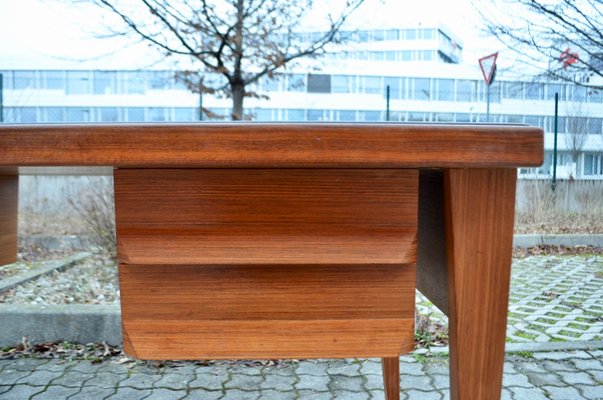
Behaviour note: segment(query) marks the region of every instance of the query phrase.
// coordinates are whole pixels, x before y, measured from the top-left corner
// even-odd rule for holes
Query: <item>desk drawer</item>
[[[203,264],[214,265],[237,264],[404,264],[415,262],[417,216],[418,174],[416,170],[391,169],[176,169],[121,169],[115,171],[115,195],[119,262],[129,264]]]

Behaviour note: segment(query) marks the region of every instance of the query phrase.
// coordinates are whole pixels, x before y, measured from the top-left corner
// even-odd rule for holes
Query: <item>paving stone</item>
[[[422,369],[422,364],[417,362],[413,363],[401,362],[400,365],[400,374],[403,375],[408,375],[421,376],[425,375]]]
[[[94,386],[102,388],[113,389],[117,388],[118,384],[126,378],[126,376],[122,376],[114,374],[107,372],[99,372],[86,382],[86,386]]]
[[[333,396],[330,392],[318,392],[311,390],[300,390],[298,393],[298,400],[332,400]]]
[[[286,392],[274,390],[260,390],[260,400],[294,400],[298,397],[294,391],[288,391]]]
[[[260,398],[260,393],[258,392],[247,392],[235,389],[227,390],[225,396],[220,399],[222,400],[255,400]]]
[[[367,390],[383,390],[383,384],[384,386],[383,377],[380,375],[365,375],[365,383],[364,385]]]
[[[14,385],[0,385],[0,395],[10,390]]]
[[[80,388],[90,379],[95,376],[92,374],[88,374],[82,373],[75,371],[68,371],[66,372],[50,382],[52,386],[53,385],[59,385],[72,388]]]
[[[77,361],[54,360],[52,360],[49,362],[41,365],[36,368],[38,370],[46,370],[56,372],[62,372],[69,371],[73,366],[77,365]]]
[[[294,386],[298,378],[294,376],[270,375],[266,375],[260,385],[261,390],[267,390],[271,389],[284,392],[292,391],[294,390]]]
[[[230,368],[229,369],[229,373],[234,375],[235,374],[239,374],[255,376],[261,376],[263,367],[261,366],[255,366],[239,365],[235,365]]]
[[[538,387],[546,385],[559,386],[564,386],[565,384],[558,375],[552,372],[542,373],[535,373],[529,372],[525,374],[531,384]]]
[[[443,394],[437,391],[433,391],[429,392],[414,390],[408,390],[410,391],[406,391],[407,397],[408,400],[439,400],[443,398]]]
[[[19,380],[30,375],[33,372],[29,371],[22,371],[5,368],[0,374],[0,385],[7,385],[5,384],[13,385]]]
[[[62,386],[49,386],[45,391],[38,394],[32,397],[31,400],[49,400],[66,399],[70,396],[76,394],[81,390],[78,388],[70,388]]]
[[[567,372],[562,374],[562,378],[567,384],[572,385],[580,384],[591,385],[596,383],[587,373],[583,372]]]
[[[15,385],[9,391],[2,394],[2,400],[23,400],[28,399],[32,396],[46,389],[42,387],[37,387],[26,385]]]
[[[147,389],[145,390],[141,390],[130,387],[119,387],[114,394],[106,398],[105,400],[141,400],[147,397],[151,394],[151,390]]]
[[[369,393],[371,397],[371,400],[385,400],[385,394],[383,390],[370,390]],[[402,400],[403,399],[407,398],[405,396],[401,396]]]
[[[601,359],[602,357],[603,359],[603,350],[589,350],[588,352],[595,358]]]
[[[201,388],[195,389],[189,390],[186,400],[217,400],[223,397],[223,391],[211,391]]]
[[[436,374],[445,375],[449,373],[449,365],[447,364],[431,362],[429,362],[423,365],[423,369],[424,373],[429,374]]]
[[[367,361],[366,361],[361,364],[360,369],[360,373],[363,375],[377,375],[381,376],[382,374],[382,366],[381,362]]]
[[[512,392],[515,399],[520,400],[526,399],[527,400],[548,400],[548,399],[545,393],[542,389],[534,387],[530,388],[513,387],[508,389]],[[558,399],[561,400],[561,398]]]
[[[543,365],[547,370],[561,372],[568,371],[572,371],[576,370],[576,367],[571,362],[567,361],[557,362],[549,361],[545,361]]]
[[[524,374],[528,372],[541,373],[546,373],[550,372],[543,366],[545,365],[541,362],[517,362],[516,367],[514,364],[513,369],[516,373],[520,373]],[[505,367],[504,373],[510,372]],[[504,366],[506,367],[507,362]]]
[[[542,389],[547,392],[552,399],[567,400],[579,400],[583,398],[577,389],[573,387],[561,387],[547,386],[543,386]]]
[[[332,392],[333,398],[335,398],[345,400],[369,400],[370,397],[368,393],[364,392],[358,392],[343,390],[335,390]]]
[[[329,384],[329,389],[334,392],[340,390],[356,392],[359,392],[363,390],[363,381],[362,377],[358,376],[354,377],[350,377],[341,375],[332,375]]]
[[[512,396],[512,392],[508,389],[504,388],[502,390],[501,396],[501,400],[513,400]]]
[[[79,362],[72,367],[71,370],[86,373],[96,373],[102,365],[98,364],[92,364],[91,362],[87,361],[81,361],[83,362]]]
[[[152,388],[154,383],[162,377],[159,375],[153,375],[145,373],[133,373],[129,376],[119,376],[119,387],[128,387],[141,390]]]
[[[431,376],[432,380],[432,385],[437,389],[445,389],[450,388],[450,377],[447,375],[433,375]]]
[[[61,376],[63,374],[60,372],[56,372],[44,370],[34,370],[31,374],[25,376],[17,381],[17,384],[26,384],[32,386],[45,386],[51,381]]]
[[[533,354],[533,358],[540,360],[558,360],[556,361],[575,359],[591,359],[591,356],[587,352],[583,351],[560,351],[556,352],[537,352]]]
[[[581,370],[599,370],[603,371],[603,355],[601,359],[586,359],[588,360],[582,359],[572,360],[573,364],[576,365],[577,368]]]
[[[244,375],[238,374],[240,375],[232,375],[230,381],[226,382],[224,386],[227,389],[238,389],[248,391],[260,390],[260,386],[264,379],[264,376],[254,376]]]
[[[202,388],[212,390],[222,390],[224,383],[229,379],[229,375],[223,374],[217,375],[209,373],[202,373],[204,374],[197,375],[197,377],[188,384],[190,388]]]
[[[595,381],[600,382],[603,386],[603,371],[602,371],[595,370],[587,372],[594,378]]]
[[[281,365],[264,367],[262,371],[264,375],[274,374],[284,376],[292,376],[296,374],[297,364],[285,364]]]
[[[19,371],[26,371],[31,372],[37,368],[49,362],[49,360],[43,359],[22,358],[14,360],[11,364],[11,369]]]
[[[101,388],[99,387],[84,386],[79,393],[76,394],[69,398],[69,400],[79,400],[104,399],[110,395],[115,393],[116,389]]]
[[[519,375],[503,375],[503,386],[506,387],[519,387],[530,388],[534,386],[529,382],[527,377],[525,375],[521,375],[517,374]]]
[[[305,375],[324,376],[327,374],[327,370],[329,366],[328,363],[322,363],[310,361],[300,362],[295,371],[295,374],[300,375]]]
[[[327,374],[332,375],[341,375],[351,377],[360,376],[360,363],[349,364],[351,363],[336,363],[329,366],[327,370]]]
[[[329,390],[328,386],[330,381],[330,377],[326,374],[322,376],[308,375],[299,375],[298,380],[295,384],[296,390],[304,390],[325,391]]]
[[[185,390],[171,390],[163,388],[156,388],[152,390],[152,394],[144,399],[147,400],[179,400],[185,398],[187,394]]]
[[[167,388],[175,390],[183,390],[187,388],[189,382],[193,381],[195,377],[193,375],[189,376],[181,374],[171,373],[166,373],[153,383],[153,388]]]
[[[401,376],[401,387],[403,390],[412,389],[416,389],[420,391],[426,391],[434,389],[431,383],[430,378],[426,375],[421,376]]]
[[[596,386],[589,386],[579,385],[575,387],[581,392],[582,396],[586,399],[592,400],[596,399],[598,400],[603,399],[603,384],[600,384]]]

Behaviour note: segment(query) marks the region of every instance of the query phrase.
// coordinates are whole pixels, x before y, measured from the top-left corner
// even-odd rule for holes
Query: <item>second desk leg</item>
[[[445,187],[446,239],[449,281],[449,309],[451,400],[496,400],[501,396],[512,249],[516,176],[516,169],[452,169],[445,172],[444,183]]]

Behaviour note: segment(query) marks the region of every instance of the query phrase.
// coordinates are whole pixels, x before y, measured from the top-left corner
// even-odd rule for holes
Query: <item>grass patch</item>
[[[518,351],[516,352],[512,352],[508,353],[509,355],[523,357],[521,358],[526,358],[530,359],[534,358],[534,353],[529,351]]]
[[[538,336],[524,331],[519,331],[515,333],[516,336],[532,340],[536,338]]]

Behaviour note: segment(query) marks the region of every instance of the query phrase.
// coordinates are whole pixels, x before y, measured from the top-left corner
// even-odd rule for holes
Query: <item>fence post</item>
[[[558,123],[558,106],[559,94],[555,93],[554,117],[554,138],[553,161],[553,173],[552,184],[551,188],[554,193],[556,189],[556,183],[557,161],[557,157]]]
[[[387,85],[386,88],[386,121],[390,121],[390,85]]]

